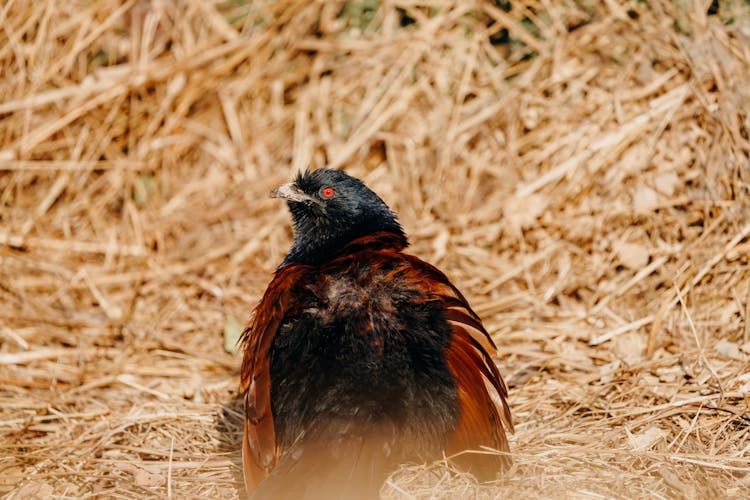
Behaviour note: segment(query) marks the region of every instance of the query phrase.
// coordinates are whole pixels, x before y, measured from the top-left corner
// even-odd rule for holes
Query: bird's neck
[[[392,248],[400,251],[408,245],[407,238],[399,225],[395,222],[395,227],[384,227],[366,231],[353,231],[349,234],[344,235],[319,229],[315,234],[307,233],[296,233],[292,247],[279,268],[292,264],[301,264],[315,266],[319,265],[343,253],[368,249]]]

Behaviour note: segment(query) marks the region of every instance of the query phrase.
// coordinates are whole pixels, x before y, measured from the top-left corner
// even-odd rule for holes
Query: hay
[[[12,0],[0,7],[0,491],[7,498],[230,498],[238,496],[240,408],[236,401],[239,356],[224,352],[222,333],[231,316],[245,320],[291,241],[286,209],[265,195],[301,167],[331,165],[361,176],[397,210],[418,254],[443,268],[468,296],[498,343],[518,430],[511,440],[516,465],[498,484],[481,486],[440,464],[404,468],[391,478],[383,493],[390,498],[456,497],[741,497],[750,489],[750,326],[750,197],[750,16],[746,2],[626,2],[465,1],[312,2],[102,1],[92,3]]]

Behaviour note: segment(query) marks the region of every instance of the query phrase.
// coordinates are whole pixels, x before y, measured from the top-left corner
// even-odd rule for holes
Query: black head
[[[380,197],[359,180],[341,171],[328,169],[319,169],[298,174],[294,182],[282,185],[273,192],[270,196],[286,199],[293,219],[295,235],[294,243],[282,266],[295,262],[314,265],[333,255],[345,244],[359,237],[382,231],[393,233],[399,236],[406,246],[406,238],[396,216]]]

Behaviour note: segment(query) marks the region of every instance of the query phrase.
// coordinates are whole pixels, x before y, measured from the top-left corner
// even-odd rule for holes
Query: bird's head
[[[359,237],[381,231],[391,232],[402,238],[405,246],[406,238],[395,213],[391,211],[384,201],[361,181],[341,171],[328,169],[319,169],[298,174],[294,182],[282,185],[271,193],[271,197],[286,199],[294,224],[294,243],[282,266],[291,263],[316,264],[332,255],[345,244]]]

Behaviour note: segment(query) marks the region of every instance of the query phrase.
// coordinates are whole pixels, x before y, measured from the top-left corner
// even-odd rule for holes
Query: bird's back
[[[413,263],[398,251],[362,249],[333,260],[319,267],[308,280],[298,283],[299,313],[285,317],[270,348],[271,400],[278,439],[283,446],[291,446],[305,431],[328,438],[342,433],[362,435],[383,434],[384,439],[397,439],[404,453],[434,456],[442,449],[443,436],[457,424],[458,416],[456,383],[446,364],[445,353],[450,341],[451,330],[440,303],[427,297],[415,281]]]

